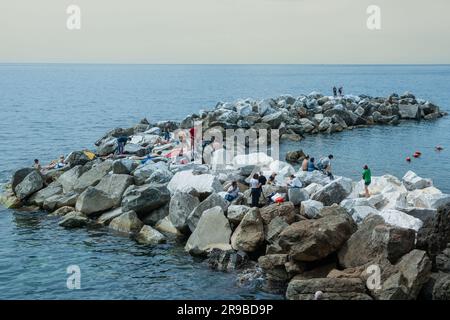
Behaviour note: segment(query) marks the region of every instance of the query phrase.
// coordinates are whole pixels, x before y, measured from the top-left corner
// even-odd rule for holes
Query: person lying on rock
[[[65,164],[65,159],[64,155],[61,155],[58,160],[55,160],[51,162],[48,166],[44,167],[44,169],[59,169],[65,167],[66,163]]]
[[[232,181],[232,183],[230,187],[228,188],[227,193],[225,196],[225,200],[231,202],[237,198],[240,190],[239,189],[238,184],[237,186],[237,181]]]

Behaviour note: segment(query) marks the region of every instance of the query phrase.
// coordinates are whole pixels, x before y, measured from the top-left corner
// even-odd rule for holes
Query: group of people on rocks
[[[305,156],[301,166],[301,170],[303,171],[310,172],[317,170],[318,170],[327,175],[332,181],[334,178],[331,169],[331,160],[335,157],[331,154],[325,157],[321,157],[317,163],[315,162],[315,158],[308,155]]]
[[[65,159],[64,155],[60,155],[59,159],[58,159],[51,161],[49,165],[43,166],[40,163],[39,159],[34,159],[33,168],[37,170],[37,171],[41,173],[45,173],[47,170],[56,169],[60,169],[65,167],[66,165]]]
[[[335,85],[333,88],[333,96],[336,97],[339,95],[341,98],[343,95],[343,88],[342,86],[338,88],[337,89]]]

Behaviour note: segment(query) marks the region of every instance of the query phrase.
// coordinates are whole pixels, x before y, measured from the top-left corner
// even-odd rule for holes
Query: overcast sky
[[[106,63],[319,63],[450,63],[450,0],[212,0],[0,0],[0,62],[81,62]],[[69,31],[66,26],[67,15],[66,10],[70,4],[77,4],[81,10],[81,30]],[[381,31],[371,31],[366,26],[367,17],[366,8],[373,4],[381,7]]]

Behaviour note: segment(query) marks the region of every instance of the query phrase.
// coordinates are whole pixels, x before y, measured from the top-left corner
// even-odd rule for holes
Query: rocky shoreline
[[[446,115],[438,107],[409,93],[381,98],[363,96],[327,97],[317,93],[298,97],[284,96],[257,102],[249,99],[231,103],[219,103],[214,110],[191,115],[180,122],[167,121],[151,124],[145,120],[131,128],[115,128],[97,141],[95,152],[75,151],[65,157],[65,167],[41,172],[32,168],[22,168],[15,172],[0,199],[4,206],[19,210],[45,210],[60,220],[59,225],[66,228],[106,227],[133,238],[140,244],[155,245],[168,241],[184,241],[186,253],[205,258],[212,269],[237,272],[240,283],[264,276],[266,290],[277,290],[292,300],[330,299],[450,299],[450,196],[435,188],[431,180],[422,178],[410,171],[401,179],[388,175],[372,178],[370,198],[363,198],[363,184],[344,177],[332,179],[318,171],[298,173],[291,164],[260,153],[240,155],[225,167],[216,168],[200,163],[173,164],[167,155],[178,145],[174,142],[160,144],[161,129],[188,129],[200,120],[204,129],[279,129],[281,139],[301,140],[304,134],[332,133],[356,127],[377,124],[396,124],[405,119],[430,120]],[[276,185],[264,185],[259,208],[251,208],[249,178],[254,172],[278,173]],[[237,199],[230,202],[223,197],[232,181],[237,181],[241,191]],[[117,138],[124,135],[132,137],[124,150],[126,155],[112,155],[117,148]],[[304,186],[299,189],[288,189],[283,180],[295,173]],[[286,202],[269,204],[266,198],[275,193],[284,195]],[[301,161],[305,155],[299,150],[287,154],[288,161]],[[150,148],[159,155],[146,162],[138,157],[145,157]]]

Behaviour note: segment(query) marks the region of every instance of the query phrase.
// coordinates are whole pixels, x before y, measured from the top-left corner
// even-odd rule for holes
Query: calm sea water
[[[200,109],[212,109],[218,101],[232,101],[239,98],[263,98],[286,94],[297,95],[314,91],[328,93],[333,85],[344,86],[345,93],[387,96],[393,92],[412,91],[419,97],[432,101],[446,111],[450,111],[450,66],[326,66],[254,65],[250,66],[182,65],[10,65],[0,64],[0,182],[6,182],[14,169],[31,164],[34,158],[39,158],[43,163],[72,150],[92,147],[94,141],[106,131],[116,126],[131,126],[145,116],[150,120],[179,119]],[[156,247],[139,246],[133,240],[115,235],[106,230],[83,230],[68,231],[59,227],[56,220],[41,213],[18,213],[0,207],[0,298],[99,299],[258,299],[279,297],[268,294],[257,288],[240,288],[234,284],[234,275],[210,271],[203,263],[196,263],[176,243]],[[282,151],[301,148],[316,157],[331,153],[335,155],[334,170],[337,174],[359,179],[362,164],[370,164],[374,175],[390,173],[400,177],[409,169],[434,180],[436,186],[446,192],[450,192],[450,116],[433,122],[408,122],[395,127],[372,127],[331,135],[309,136],[299,143],[288,143],[282,146]],[[66,267],[73,264],[81,267],[81,290],[67,290],[66,285]],[[404,159],[419,149],[424,155],[409,164]],[[435,152],[434,147],[439,144],[444,145],[444,152]]]

